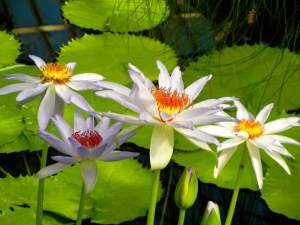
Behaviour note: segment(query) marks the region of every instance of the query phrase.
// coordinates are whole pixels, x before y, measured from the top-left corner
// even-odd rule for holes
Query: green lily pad
[[[195,80],[195,76],[202,76],[210,73],[213,74],[213,78],[204,89],[199,98],[216,98],[226,96],[235,96],[241,99],[243,103],[252,105],[258,108],[271,102],[275,102],[275,107],[279,112],[283,109],[290,109],[299,108],[300,102],[294,97],[299,95],[300,75],[299,77],[300,65],[300,59],[299,55],[291,52],[287,49],[271,48],[264,45],[257,45],[251,46],[246,45],[238,46],[228,47],[220,51],[214,51],[209,55],[200,57],[197,61],[190,64],[186,69],[184,79],[190,83]]]
[[[6,33],[7,32],[0,31],[0,40],[2,48],[1,47],[0,58],[0,67],[2,67],[15,63],[15,60],[20,53],[19,48],[20,50],[20,43],[14,38],[15,37]]]
[[[146,30],[156,26],[164,21],[168,17],[169,13],[166,0],[132,0],[126,1],[104,0],[92,0],[87,3],[85,0],[74,0],[66,2],[62,9],[64,16],[72,23],[85,28],[90,28],[103,31],[124,32]]]
[[[98,162],[99,176],[96,186],[92,193],[88,196],[84,210],[84,218],[91,217],[92,221],[104,224],[116,224],[133,219],[140,216],[144,216],[149,203],[153,177],[151,171],[141,168],[141,165],[134,160],[130,159],[116,162]],[[79,166],[77,165],[66,169],[57,175],[51,177],[46,180],[46,184],[44,206],[44,210],[71,219],[76,219],[79,199],[82,182]],[[26,206],[35,211],[36,199],[36,192],[38,180],[33,177],[20,177],[16,178],[8,177],[0,180],[0,208],[4,214],[10,213],[10,207]],[[159,196],[161,196],[162,190],[160,187]]]

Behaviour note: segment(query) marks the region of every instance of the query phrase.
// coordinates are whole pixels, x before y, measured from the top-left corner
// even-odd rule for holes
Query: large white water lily
[[[98,96],[112,99],[124,106],[139,114],[138,116],[125,115],[109,112],[102,114],[114,119],[128,123],[137,124],[149,124],[154,126],[150,144],[150,158],[151,168],[155,170],[164,168],[170,160],[173,152],[174,140],[174,129],[204,149],[211,150],[207,143],[219,144],[218,140],[214,137],[204,132],[194,128],[195,125],[204,125],[228,120],[229,117],[215,114],[227,106],[225,102],[232,100],[232,98],[211,99],[194,104],[193,102],[199,94],[205,85],[212,77],[212,75],[205,76],[197,80],[185,89],[180,69],[176,67],[170,76],[164,65],[158,60],[157,65],[160,71],[158,78],[158,86],[156,86],[138,69],[129,63],[129,75],[133,82],[132,90],[126,87],[118,84],[100,84],[103,88],[112,89],[95,92]]]
[[[120,145],[127,141],[127,139],[134,135],[134,132],[124,132],[120,135],[120,130],[123,124],[119,122],[109,127],[110,119],[105,117],[96,125],[94,123],[94,119],[91,115],[85,120],[80,113],[80,111],[76,111],[74,118],[74,127],[71,127],[60,115],[55,115],[52,119],[55,125],[60,133],[62,140],[50,133],[44,130],[39,130],[40,136],[53,147],[65,155],[63,156],[53,156],[52,159],[58,162],[40,170],[37,174],[40,179],[54,174],[75,163],[80,163],[81,172],[85,185],[85,190],[87,193],[91,191],[96,183],[97,177],[97,169],[96,160],[109,161],[113,161],[120,160],[137,156],[138,153],[123,151],[116,151],[115,149]]]
[[[240,101],[234,101],[237,108],[237,114],[236,112],[237,122],[223,122],[216,125],[203,126],[199,129],[212,135],[228,138],[217,149],[220,153],[218,159],[218,163],[214,170],[214,176],[217,177],[226,164],[230,159],[236,150],[238,146],[245,142],[249,153],[258,184],[258,186],[261,190],[263,183],[263,173],[260,152],[261,149],[274,160],[289,174],[291,174],[289,168],[282,156],[293,157],[282,144],[284,143],[300,145],[298,141],[288,137],[280,135],[277,133],[287,130],[292,127],[299,126],[300,117],[291,117],[278,119],[270,122],[266,122],[274,104],[270,104],[264,107],[255,117],[249,112],[246,109]]]
[[[77,63],[72,62],[65,65],[54,63],[50,63],[46,64],[41,58],[33,55],[29,55],[41,72],[39,77],[30,76],[25,74],[15,74],[5,75],[4,78],[8,80],[15,80],[23,82],[21,83],[11,84],[0,89],[0,95],[3,95],[16,92],[20,92],[16,98],[17,103],[22,104],[42,94],[43,98],[40,104],[38,112],[38,119],[39,125],[42,129],[46,128],[52,115],[63,112],[64,103],[70,104],[71,103],[84,110],[90,112],[94,111],[92,108],[83,97],[74,91],[89,90],[100,90],[96,83],[104,78],[102,76],[94,73],[86,73],[75,75],[73,75],[73,71]]]

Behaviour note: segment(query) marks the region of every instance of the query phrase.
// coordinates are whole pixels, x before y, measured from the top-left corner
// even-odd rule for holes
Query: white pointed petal
[[[262,124],[266,123],[265,122],[268,118],[271,111],[273,107],[273,103],[269,104],[262,109],[258,114],[255,119],[257,121],[261,123]]]
[[[156,61],[158,67],[160,71],[158,78],[159,86],[161,88],[170,88],[171,81],[170,80],[170,76],[167,69],[166,68],[162,62],[158,61]]]
[[[124,151],[110,151],[109,153],[105,153],[99,157],[100,160],[105,161],[117,161],[121,160],[135,157],[139,155],[139,153]]]
[[[94,130],[95,124],[94,117],[92,116],[88,116],[87,120],[86,121],[86,128],[90,130]]]
[[[193,129],[195,128],[194,123],[191,121],[173,121],[175,120],[165,123],[175,128]],[[157,122],[159,121],[156,122],[161,124],[161,122]]]
[[[25,74],[17,73],[19,74],[15,74],[3,75],[4,79],[9,80],[16,80],[28,83],[37,83],[41,80],[37,77],[36,77]]]
[[[4,87],[0,88],[0,95],[4,95],[16,92],[22,91],[26,89],[31,89],[35,87],[36,87],[36,85],[31,83],[16,83],[18,84],[14,84],[8,85]]]
[[[235,137],[234,131],[233,133],[232,130],[225,128],[221,126],[213,125],[207,125],[205,126],[200,126],[198,129],[204,132],[212,135],[215,136],[226,138],[231,138]]]
[[[235,147],[239,145],[244,142],[245,142],[245,140],[241,138],[237,137],[233,138],[232,138],[225,141],[221,143],[221,145],[216,149],[219,151],[226,149]]]
[[[113,91],[126,96],[130,96],[129,95],[131,91],[130,89],[125,86],[122,85],[117,83],[106,81],[102,80],[102,81],[97,82],[97,85],[102,88],[107,89],[113,90]]]
[[[251,115],[246,109],[243,104],[239,101],[234,101],[234,103],[237,108],[237,112],[236,116],[238,120],[249,119],[253,119],[250,117],[252,117]]]
[[[87,130],[86,129],[86,123],[84,118],[81,113],[80,109],[78,109],[75,111],[74,118],[74,132],[81,131]]]
[[[74,156],[76,155],[73,148],[69,145],[59,139],[53,135],[43,130],[39,130],[39,133],[42,138],[49,143],[52,147],[61,152],[68,155]]]
[[[185,89],[185,92],[189,97],[192,102],[199,94],[202,90],[206,84],[212,77],[212,75],[208,75],[208,76],[203,77],[194,82]]]
[[[214,115],[207,115],[199,116],[196,121],[194,121],[195,124],[204,125],[216,124],[216,123],[220,124],[224,122],[232,124],[236,125],[235,124],[234,122],[231,123],[231,121],[233,121],[237,120],[234,118],[225,116],[221,116],[213,114]],[[234,128],[233,126],[232,130]],[[229,127],[228,129],[230,129]]]
[[[250,142],[246,142],[248,150],[252,164],[256,177],[258,184],[259,189],[261,189],[263,184],[263,173],[261,159],[259,149],[254,145]]]
[[[43,68],[46,64],[44,60],[37,56],[33,55],[32,56],[30,53],[29,58],[33,60],[37,67],[41,70],[43,69]]]
[[[100,81],[104,79],[104,77],[103,76],[95,73],[83,73],[81,74],[74,75],[71,77],[71,81],[89,81],[87,82]]]
[[[96,83],[89,82],[83,81],[73,81],[75,80],[68,82],[66,85],[72,89],[76,90],[76,91],[93,90],[98,90],[100,89],[99,86],[96,85]]]
[[[72,103],[78,107],[88,112],[92,112],[94,111],[92,108],[82,96],[73,91],[69,88],[67,86],[61,85],[57,85],[55,86],[56,92],[65,102],[69,104]]]
[[[198,118],[205,117],[203,116],[213,115],[217,112],[221,111],[222,109],[223,108],[214,107],[211,107],[207,108],[195,108],[187,109],[183,111],[176,116],[174,120],[177,121],[192,121],[196,122]]]
[[[110,118],[113,119],[126,123],[139,124],[144,124],[144,121],[142,121],[137,117],[132,116],[128,115],[119,114],[115,113],[105,112],[103,113],[99,113],[102,115]]]
[[[104,134],[106,129],[107,130],[109,126],[110,120],[110,118],[106,117],[102,117],[100,122],[96,125],[95,130],[101,134],[101,136],[103,132]]]
[[[234,97],[222,97],[224,98],[214,99],[208,99],[200,102],[193,105],[193,108],[206,107],[210,107],[219,105],[229,101],[234,101],[238,99]]]
[[[217,145],[219,145],[220,144],[218,140],[214,137],[211,135],[199,130],[200,129],[191,129],[175,128],[177,131],[185,136],[189,139],[194,139],[196,141],[211,143]]]
[[[272,121],[265,124],[264,125],[264,134],[269,134],[278,133],[287,130],[292,127],[295,126],[299,126],[299,117],[290,117],[288,118],[283,118]]]
[[[77,161],[76,159],[72,157],[62,156],[52,156],[51,158],[56,161],[59,162],[66,164],[73,164],[77,162]]]
[[[20,103],[25,103],[23,102],[29,101],[34,98],[38,95],[42,93],[50,84],[51,83],[46,83],[44,84],[39,84],[35,87],[28,89],[26,89],[19,93],[16,98],[16,101]]]
[[[69,70],[73,72],[76,66],[76,62],[71,62],[65,65],[67,66]]]
[[[128,65],[129,67],[129,75],[131,78],[135,78],[134,77],[140,80],[146,87],[150,89],[154,88],[154,86],[151,80],[148,79],[138,68],[133,65],[129,63]]]
[[[88,160],[86,161],[82,161],[80,164],[81,174],[83,178],[85,186],[85,191],[86,193],[90,193],[93,189],[96,183],[97,179],[97,168],[96,161],[94,160]]]
[[[219,156],[218,157],[217,165],[215,166],[214,171],[214,176],[216,179],[219,175],[222,169],[224,168],[228,161],[229,161],[236,150],[236,147],[232,147],[234,148],[229,148],[222,151],[221,152]]]
[[[72,136],[73,130],[73,129],[61,116],[56,114],[52,118],[52,120],[56,127],[59,131],[61,135],[65,142],[67,142],[69,137]]]
[[[300,143],[297,141],[291,138],[285,136],[279,135],[264,135],[265,137],[269,137],[276,140],[277,141],[281,143],[285,143],[290,144],[300,145]]]
[[[60,163],[56,163],[46,167],[42,169],[37,173],[37,177],[40,179],[50,176],[57,173],[61,171],[67,167],[71,165],[69,164],[62,163],[58,162]]]
[[[100,97],[107,98],[111,99],[117,102],[127,108],[133,110],[131,111],[139,112],[141,111],[137,105],[127,96],[123,95],[111,90],[102,90],[104,91],[99,91],[95,93],[96,95]]]
[[[165,168],[168,164],[171,158],[173,153],[174,143],[174,137],[173,130],[171,127],[165,126],[154,126],[151,138],[150,147],[150,159],[151,169],[154,170],[159,170]]]
[[[55,92],[53,87],[49,87],[46,92],[39,106],[38,115],[37,114],[38,119],[38,123],[40,128],[42,129],[46,129],[48,125],[50,119],[55,113],[55,103],[56,97]]]
[[[171,86],[171,90],[175,90],[182,91],[184,90],[184,84],[182,78],[181,72],[179,67],[177,65],[173,71],[170,79],[171,83],[170,88]]]
[[[211,151],[212,151],[212,150],[208,144],[204,142],[196,140],[187,136],[184,137],[187,138],[187,139],[198,147],[204,150]]]

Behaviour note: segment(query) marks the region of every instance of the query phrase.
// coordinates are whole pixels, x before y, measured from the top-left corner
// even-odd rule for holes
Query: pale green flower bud
[[[217,204],[211,201],[209,201],[206,208],[201,224],[202,225],[221,225],[220,213],[219,208]]]
[[[197,197],[198,191],[198,181],[196,176],[192,168],[185,168],[177,184],[175,191],[175,202],[178,208],[182,209],[186,209],[192,206],[194,203]]]

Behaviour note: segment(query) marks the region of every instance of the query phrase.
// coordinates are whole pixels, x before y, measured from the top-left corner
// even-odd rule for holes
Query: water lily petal
[[[144,121],[142,121],[137,117],[135,117],[133,116],[120,114],[108,112],[103,112],[105,113],[99,113],[102,115],[110,118],[113,119],[126,123],[139,124],[144,124]]]
[[[129,95],[131,91],[129,88],[120,84],[112,82],[101,80],[103,81],[99,81],[98,80],[97,85],[102,88],[107,89],[113,90],[113,91],[126,96],[130,96]]]
[[[104,77],[103,76],[95,73],[83,73],[81,74],[74,75],[71,77],[71,81],[89,81],[87,82],[100,81],[104,79]]]
[[[77,161],[76,159],[72,157],[60,156],[52,156],[51,158],[56,161],[59,162],[66,164],[73,164],[77,162]]]
[[[222,97],[224,98],[214,99],[208,99],[200,102],[193,105],[193,108],[206,107],[210,107],[219,105],[229,101],[234,101],[238,99],[234,97]]]
[[[192,102],[199,94],[202,90],[206,84],[212,77],[212,75],[208,75],[208,76],[203,77],[194,82],[185,89],[185,93],[188,94],[189,97]]]
[[[269,134],[278,133],[287,130],[292,127],[296,126],[300,126],[299,122],[300,118],[298,117],[290,117],[288,118],[283,118],[272,121],[265,124],[264,125],[264,134]]]
[[[297,141],[291,138],[285,136],[279,135],[265,135],[263,136],[272,138],[281,143],[285,143],[290,144],[300,145],[300,143]]]
[[[54,148],[59,151],[65,154],[73,156],[76,156],[74,149],[69,145],[59,139],[55,136],[48,132],[40,129],[39,131],[39,135]]]
[[[204,150],[211,151],[212,151],[212,150],[208,144],[202,141],[199,141],[194,139],[187,136],[184,137],[194,144],[200,148]]]
[[[95,120],[93,116],[89,115],[86,121],[86,128],[90,130],[94,130],[95,124]]]
[[[100,97],[107,98],[111,99],[117,102],[127,108],[132,110],[133,111],[137,112],[141,112],[140,108],[127,96],[123,95],[111,90],[102,90],[104,91],[99,91],[95,93],[96,95]]]
[[[220,124],[224,122],[228,123],[236,125],[235,124],[234,122],[230,123],[231,121],[235,121],[236,119],[231,117],[225,116],[221,116],[213,114],[214,115],[207,115],[199,116],[196,121],[193,122],[196,124],[203,125],[216,124],[216,123]],[[233,127],[232,130],[234,127],[233,125]]]
[[[106,117],[102,117],[101,121],[96,125],[95,130],[102,135],[104,132],[105,134],[105,130],[108,129],[110,121],[110,118]]]
[[[14,84],[8,85],[4,87],[0,88],[0,95],[4,95],[16,92],[22,91],[26,89],[30,89],[36,87],[36,85],[31,83],[16,83],[18,84]]]
[[[148,79],[138,68],[133,65],[129,63],[128,65],[129,67],[129,71],[128,71],[131,78],[136,78],[140,80],[148,89],[152,89],[154,86],[151,80]]]
[[[252,119],[252,115],[247,111],[243,104],[239,101],[234,101],[234,103],[237,108],[237,112],[236,116],[238,120],[248,119]]]
[[[262,109],[258,114],[255,119],[257,121],[261,123],[262,124],[266,123],[265,122],[268,118],[271,111],[273,107],[273,103],[269,104]]]
[[[235,137],[235,135],[233,131],[228,129],[221,126],[213,125],[207,125],[205,126],[201,126],[197,129],[199,129],[204,132],[212,135],[215,136],[226,138],[231,138]]]
[[[86,129],[86,122],[84,118],[81,113],[80,109],[78,109],[75,111],[74,118],[74,132],[81,131],[87,130]]]
[[[150,149],[150,159],[151,169],[153,170],[157,170],[165,168],[169,162],[172,156],[174,145],[174,137],[173,130],[171,127],[167,126],[154,126],[151,138]]]
[[[69,137],[71,136],[73,132],[73,128],[59,115],[58,116],[57,114],[52,117],[52,120],[56,127],[59,131],[61,135],[65,142],[67,142]]]
[[[174,91],[172,90],[183,91],[184,89],[184,84],[182,79],[182,75],[179,67],[177,67],[179,66],[175,67],[172,73],[170,80],[171,84],[170,85],[171,90]]]
[[[225,166],[227,163],[231,158],[236,150],[236,147],[232,147],[234,148],[228,148],[222,151],[218,157],[217,165],[215,166],[214,171],[214,176],[216,179],[219,175],[221,171]]]
[[[96,183],[97,179],[97,168],[96,161],[94,160],[85,160],[87,161],[82,161],[80,164],[81,174],[84,181],[85,187],[85,191],[86,193],[90,193],[93,189]]]
[[[222,108],[216,107],[210,107],[206,108],[193,108],[185,110],[180,113],[176,116],[174,120],[177,121],[192,121],[196,122],[198,118],[205,117],[203,116],[211,115],[215,114],[215,113],[223,110]]]
[[[159,68],[160,72],[158,76],[158,81],[160,89],[161,88],[170,88],[171,83],[170,79],[170,75],[169,75],[168,71],[163,63],[159,61],[156,61],[157,67]]]
[[[109,153],[105,153],[99,157],[100,160],[105,161],[115,161],[131,158],[135,157],[139,155],[140,154],[135,152],[121,151],[110,151]]]
[[[38,119],[38,123],[40,128],[42,129],[46,129],[48,125],[50,118],[54,115],[55,111],[55,104],[56,98],[55,91],[53,87],[49,87],[46,92],[39,106],[38,115],[37,114]]]
[[[66,65],[69,70],[73,72],[76,66],[76,62],[69,62],[71,63],[67,63]]]
[[[36,174],[39,179],[41,179],[52,175],[57,173],[61,171],[67,167],[71,165],[72,164],[59,163],[61,162],[57,163],[56,163],[46,167],[42,169]]]
[[[30,54],[29,57],[32,61],[33,60],[37,67],[41,70],[46,66],[46,64],[44,60],[37,56],[33,55]]]
[[[221,145],[216,149],[219,151],[226,149],[235,147],[239,145],[244,142],[245,142],[245,140],[239,137],[234,137],[236,138],[232,138],[225,141],[221,143]]]
[[[77,90],[75,91],[91,90],[100,90],[99,85],[98,87],[96,83],[94,83],[86,81],[72,81],[71,79],[71,81],[66,84],[66,85],[72,89]]]
[[[37,83],[41,80],[37,77],[32,76],[25,74],[18,73],[16,74],[11,74],[2,76],[5,78],[3,79],[10,80],[16,80],[28,83]]]
[[[22,104],[28,101],[29,101],[34,98],[38,95],[42,93],[50,84],[51,83],[46,83],[42,84],[39,84],[35,87],[26,89],[22,91],[17,95],[16,100],[17,102]]]
[[[83,146],[72,136],[68,138],[69,143],[70,143],[74,150],[75,153],[76,151],[76,155],[80,157],[82,159],[88,159],[90,155],[90,150]]]
[[[263,173],[261,159],[259,149],[254,145],[250,142],[248,141],[246,142],[248,150],[252,164],[256,177],[258,184],[259,189],[261,189],[263,184]]]

